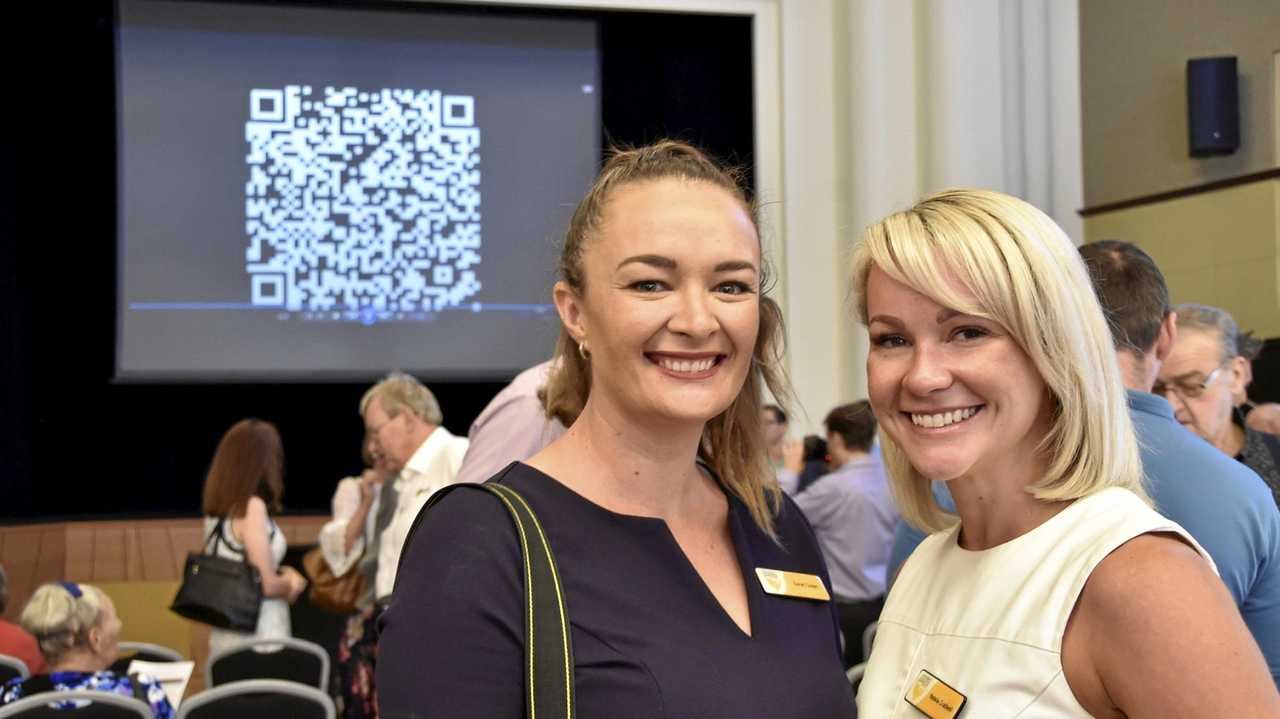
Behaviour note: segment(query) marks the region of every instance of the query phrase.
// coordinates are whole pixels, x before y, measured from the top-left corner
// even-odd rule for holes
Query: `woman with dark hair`
[[[296,569],[279,566],[286,551],[286,537],[269,515],[280,510],[283,491],[283,451],[278,431],[270,422],[246,418],[232,426],[219,442],[203,489],[206,547],[213,547],[217,555],[235,559],[244,558],[260,572],[264,597],[256,631],[249,633],[213,628],[210,637],[210,652],[214,653],[251,639],[262,638],[285,638],[291,635],[289,606],[306,587],[307,581]]]
[[[852,692],[841,668],[835,612],[827,592],[827,572],[812,532],[799,511],[778,489],[760,420],[766,386],[775,398],[788,395],[778,361],[782,319],[768,287],[755,215],[736,177],[687,144],[670,141],[614,153],[571,218],[553,296],[563,326],[545,396],[550,415],[567,418],[567,433],[525,463],[513,463],[489,481],[519,492],[537,514],[556,562],[571,627],[575,712],[584,717],[638,718],[847,717],[854,715]],[[407,544],[392,603],[383,616],[378,677],[380,711],[383,717],[523,717],[526,632],[518,535],[499,503],[476,492],[454,491],[433,508]],[[784,576],[814,591],[797,592]]]

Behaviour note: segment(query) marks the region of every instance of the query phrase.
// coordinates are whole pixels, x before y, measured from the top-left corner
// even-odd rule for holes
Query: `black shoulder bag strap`
[[[251,566],[248,560],[247,553],[242,545],[240,549],[236,549],[226,538],[226,531],[229,531],[229,525],[230,517],[220,519],[211,532],[204,546],[207,550],[211,541],[213,545],[211,550],[204,553],[216,556],[217,548],[218,544],[220,543],[227,547],[229,552],[240,555],[243,563]],[[227,530],[223,529],[227,526]]]
[[[209,533],[202,546],[204,554],[216,555],[217,547],[218,543],[223,541],[222,530],[222,524],[226,519],[220,519]],[[212,548],[209,547],[212,543]]]
[[[530,719],[572,719],[575,715],[573,661],[569,623],[562,584],[549,543],[538,519],[524,498],[513,489],[497,483],[476,484],[464,483],[446,486],[434,493],[417,516],[403,546],[409,547],[413,536],[430,510],[449,492],[464,489],[490,494],[500,501],[507,510],[513,522],[521,549],[525,594],[525,683],[526,717]],[[405,559],[402,553],[397,571],[397,582]]]

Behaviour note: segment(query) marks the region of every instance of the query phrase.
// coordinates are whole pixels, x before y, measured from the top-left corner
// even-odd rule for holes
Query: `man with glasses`
[[[379,605],[385,605],[391,595],[404,542],[420,509],[435,491],[455,481],[468,445],[467,439],[453,435],[442,426],[442,413],[434,395],[414,377],[395,371],[367,391],[359,405],[368,436],[373,437],[394,471],[400,472],[393,486],[397,498],[394,512],[381,536],[374,595]]]
[[[1250,427],[1240,408],[1247,399],[1246,392],[1251,376],[1250,361],[1261,347],[1261,341],[1241,332],[1232,316],[1222,308],[1185,303],[1177,308],[1177,342],[1162,367],[1154,392],[1166,397],[1174,409],[1175,418],[1186,427],[1205,439],[1228,456],[1236,459],[1255,471],[1269,484],[1276,502],[1280,506],[1280,437]]]
[[[1132,243],[1103,240],[1080,247],[1099,300],[1111,326],[1118,364],[1127,392],[1131,418],[1137,435],[1149,493],[1160,512],[1180,525],[1210,554],[1225,584],[1264,655],[1274,678],[1280,686],[1280,512],[1258,474],[1215,449],[1179,424],[1168,401],[1150,392],[1177,336],[1177,321],[1162,274],[1149,256]],[[889,567],[891,577],[924,535],[906,524],[899,524]],[[944,487],[935,482],[935,496],[948,508],[955,507]]]

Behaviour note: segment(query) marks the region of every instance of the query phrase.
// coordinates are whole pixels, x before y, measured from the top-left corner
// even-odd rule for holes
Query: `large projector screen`
[[[510,375],[549,356],[559,323],[549,302],[557,245],[575,203],[592,181],[600,153],[599,66],[595,22],[576,18],[442,12],[402,5],[360,9],[295,5],[120,0],[117,38],[117,75],[119,202],[116,379],[182,381],[362,379],[398,367],[428,379],[492,379]]]

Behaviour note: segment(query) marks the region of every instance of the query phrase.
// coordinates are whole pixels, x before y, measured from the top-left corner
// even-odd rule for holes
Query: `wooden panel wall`
[[[1263,181],[1086,217],[1084,221],[1086,240],[1117,239],[1133,242],[1143,248],[1161,268],[1174,303],[1192,302],[1220,307],[1231,313],[1241,328],[1265,338],[1280,338],[1280,179]]]
[[[208,655],[208,629],[202,625],[180,619],[177,625],[165,609],[180,580],[187,552],[198,551],[203,541],[203,519],[196,518],[129,521],[103,521],[33,525],[0,526],[0,562],[9,577],[9,601],[3,617],[15,623],[31,593],[42,584],[63,579],[97,585],[110,595],[122,595],[116,602],[125,625],[121,641],[158,641],[152,630],[158,626],[179,627],[178,632],[162,643],[171,646],[198,663],[187,692],[188,697],[203,687],[203,664]],[[276,519],[290,546],[313,545],[328,516],[291,516]],[[162,616],[150,616],[148,612],[162,612]],[[150,596],[159,591],[166,596]],[[134,601],[141,595],[147,601]],[[120,606],[124,601],[133,606]]]
[[[103,521],[33,525],[0,526],[0,563],[8,575],[10,600],[3,617],[15,622],[31,592],[41,584],[62,579],[90,583],[142,581],[175,581],[180,579],[186,553],[199,549],[203,530],[201,518],[131,521]],[[293,516],[277,518],[290,546],[315,544],[321,526],[329,519],[324,516]]]

